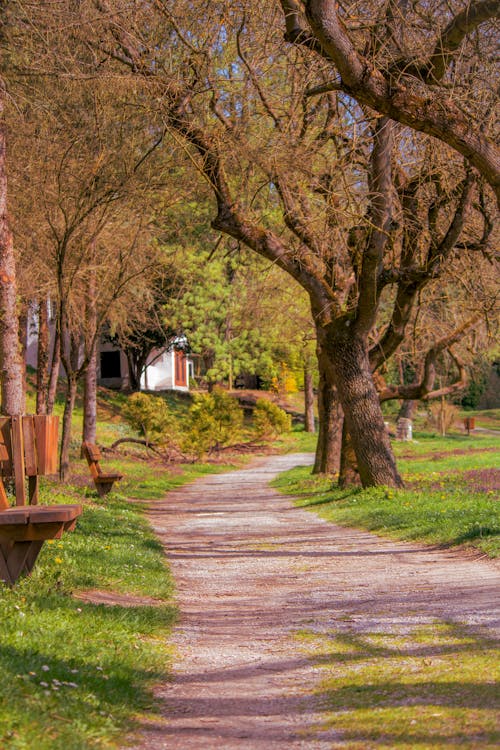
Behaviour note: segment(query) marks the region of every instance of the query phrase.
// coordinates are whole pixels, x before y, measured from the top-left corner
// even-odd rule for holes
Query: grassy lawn
[[[335,633],[320,635],[306,631],[297,634],[314,664],[320,667],[322,679],[316,691],[326,717],[320,729],[338,738],[340,747],[350,750],[386,749],[417,750],[442,749],[452,747],[492,750],[499,744],[498,717],[499,699],[497,687],[500,676],[498,653],[495,643],[461,626],[437,621],[424,625],[394,628],[394,632],[358,632],[347,623]]]
[[[274,445],[276,449],[283,453],[314,453],[316,446],[317,438],[317,434],[306,433],[301,426],[297,427],[294,427],[291,432],[280,436],[275,442]]]
[[[124,729],[131,714],[151,705],[150,689],[153,681],[164,674],[169,655],[165,639],[175,617],[171,584],[158,547],[137,511],[112,497],[103,509],[87,506],[76,531],[45,547],[30,579],[24,579],[11,591],[3,587],[0,591],[0,615],[2,623],[0,658],[2,672],[0,722],[0,747],[5,748],[80,748],[109,747],[112,740]],[[97,588],[118,588],[123,592],[150,593],[150,585],[158,600],[158,606],[96,606],[81,602],[70,594],[76,589]]]
[[[352,525],[397,538],[449,545],[463,544],[474,547],[493,557],[500,555],[500,507],[498,503],[499,461],[500,438],[493,435],[455,436],[444,438],[417,433],[415,442],[395,444],[399,467],[406,484],[406,489],[398,491],[381,488],[341,490],[333,486],[330,479],[310,475],[310,467],[299,467],[282,474],[273,484],[282,491],[297,497],[296,503],[301,506],[311,508],[328,520],[346,526]]]
[[[144,460],[139,455],[116,459],[104,457],[105,469],[120,471],[126,476],[110,495],[100,499],[93,488],[86,462],[78,457],[81,412],[77,411],[74,426],[72,474],[65,486],[42,477],[41,503],[83,503],[84,511],[75,531],[44,545],[31,577],[20,579],[13,590],[0,584],[0,673],[0,749],[5,750],[88,750],[116,747],[121,737],[134,726],[134,718],[145,711],[154,716],[153,684],[167,678],[171,653],[168,640],[176,615],[173,585],[161,548],[144,517],[144,502],[163,497],[168,490],[208,472],[221,471],[224,467],[197,463],[176,467]],[[98,440],[102,445],[128,434],[128,428],[119,420],[117,400],[123,397],[110,395],[108,400],[101,401]],[[92,604],[78,598],[78,593],[91,590],[118,593],[127,600],[127,606]]]

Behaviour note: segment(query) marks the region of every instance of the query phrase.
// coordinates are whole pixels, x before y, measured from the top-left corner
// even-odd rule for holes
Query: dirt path
[[[177,585],[181,618],[173,637],[177,648],[173,682],[159,688],[165,717],[159,723],[148,722],[134,748],[181,750],[265,750],[302,748],[316,750],[343,746],[336,736],[314,730],[322,716],[312,692],[321,677],[292,634],[303,627],[319,632],[347,629],[358,632],[399,628],[440,619],[497,629],[499,625],[495,599],[499,578],[499,565],[451,551],[442,551],[381,539],[369,533],[336,527],[296,507],[266,485],[276,474],[298,464],[310,463],[310,456],[298,455],[266,458],[247,470],[206,478],[176,490],[151,508],[150,518],[165,547]]]

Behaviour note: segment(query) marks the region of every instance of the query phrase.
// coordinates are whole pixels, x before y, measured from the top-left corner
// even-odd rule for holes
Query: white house
[[[140,384],[141,390],[168,390],[189,391],[189,381],[193,374],[193,363],[181,348],[176,348],[176,343],[180,345],[185,344],[185,340],[180,339],[164,350],[155,349],[149,356]],[[108,388],[126,389],[129,385],[129,374],[126,354],[113,344],[106,341],[101,341],[98,362],[98,383]]]
[[[182,349],[186,343],[185,338],[180,338],[163,350],[154,350],[150,355],[144,372],[141,378],[140,390],[170,390],[189,391],[189,381],[193,374],[193,364],[191,360]],[[126,354],[114,344],[104,338],[100,341],[97,362],[97,375],[99,384],[108,388],[127,389],[129,385],[129,372]],[[38,335],[38,322],[37,309],[34,304],[30,309],[27,326],[26,349],[26,364],[36,369],[37,365]],[[52,345],[55,329],[55,320],[49,315],[49,326]]]
[[[171,349],[160,352],[155,359],[153,354],[141,378],[141,389],[146,390],[157,390],[170,389],[184,391],[189,391],[189,381],[193,374],[193,364],[182,349]]]

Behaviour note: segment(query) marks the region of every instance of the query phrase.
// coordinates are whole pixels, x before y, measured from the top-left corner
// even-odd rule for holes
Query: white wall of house
[[[36,369],[38,360],[38,304],[32,303],[28,307],[26,341],[26,349],[25,360],[27,365]],[[52,348],[55,335],[55,322],[52,313],[50,303],[46,302],[47,306],[49,325],[50,347],[49,356],[52,356]]]
[[[148,363],[141,377],[141,389],[146,390],[168,389],[173,387],[172,362],[173,359],[172,352],[162,352],[164,353],[153,352],[148,359]]]
[[[141,378],[141,390],[154,390],[173,389],[183,391],[189,391],[189,379],[192,375],[192,362],[186,357],[182,356],[182,365],[178,364],[182,369],[184,375],[179,383],[179,377],[176,378],[176,357],[180,356],[173,349],[163,352],[156,350],[149,357],[147,367]],[[97,372],[98,382],[105,387],[120,389],[126,389],[129,385],[129,375],[127,358],[124,352],[117,348],[115,344],[101,340],[97,360]],[[28,315],[27,332],[26,363],[35,369],[37,368],[38,341],[38,327],[37,306],[32,304]],[[54,339],[55,325],[49,314],[49,323],[51,347]],[[182,346],[186,339],[179,339]]]
[[[141,378],[141,390],[163,390],[172,389],[186,392],[189,391],[189,360],[185,358],[183,364],[185,375],[185,386],[176,381],[175,362],[176,352],[172,349],[159,354],[158,352],[153,352],[149,359],[146,369]]]

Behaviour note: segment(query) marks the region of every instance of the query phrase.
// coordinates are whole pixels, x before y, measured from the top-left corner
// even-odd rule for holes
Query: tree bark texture
[[[89,273],[87,293],[88,293],[86,308],[86,335],[90,338],[89,349],[89,360],[84,373],[84,397],[83,432],[82,437],[84,442],[96,444],[97,402],[97,350],[98,346],[97,327],[96,292],[95,273],[92,269]]]
[[[83,432],[82,436],[83,442],[96,443],[97,404],[97,341],[95,341],[89,358],[89,363],[84,374],[84,407]]]
[[[7,212],[6,138],[3,114],[5,90],[3,83],[0,79],[0,363],[1,379],[2,413],[10,416],[23,414],[25,410],[24,385],[24,370],[20,352],[19,324],[17,310],[17,296],[16,273],[13,239]]]
[[[318,325],[318,332],[320,345],[332,368],[332,377],[336,385],[340,402],[342,406],[356,456],[362,486],[384,485],[395,487],[404,486],[397,471],[394,457],[386,429],[378,395],[374,384],[369,361],[366,339],[356,334],[349,319],[339,319],[323,328]]]
[[[309,433],[314,433],[316,430],[315,426],[314,407],[313,375],[309,368],[304,368],[304,388],[305,410],[305,431]]]
[[[21,376],[23,391],[23,395],[22,400],[25,408],[26,401],[27,381],[27,373],[26,358],[28,342],[28,306],[23,302],[20,306],[18,300],[18,318],[19,340],[19,352],[20,364],[22,372]]]
[[[342,442],[339,477],[339,487],[343,488],[360,486],[361,482],[357,464],[356,456],[350,435],[347,429],[347,423],[344,419],[342,434]]]
[[[70,462],[69,459],[70,449],[72,417],[76,398],[78,380],[82,372],[80,365],[82,346],[83,341],[80,333],[73,334],[66,329],[61,332],[61,361],[64,367],[66,374],[66,396],[63,417],[63,429],[60,453],[60,479],[64,481],[68,474]]]
[[[338,472],[340,464],[340,456],[343,416],[342,410],[335,387],[328,375],[327,369],[322,364],[323,357],[319,353],[318,360],[320,375],[318,394],[319,427],[317,447],[313,469],[313,474],[333,474]]]
[[[54,341],[51,363],[47,399],[47,414],[52,414],[56,398],[58,381],[59,377],[61,358],[61,343],[59,327],[56,327]]]
[[[142,362],[138,362],[128,351],[127,353],[127,359],[129,379],[129,389],[133,392],[138,392],[140,389],[140,379],[143,368]]]
[[[67,477],[70,465],[69,456],[70,450],[71,432],[72,416],[75,404],[77,391],[77,381],[75,377],[67,375],[67,383],[65,405],[63,416],[62,435],[60,453],[60,459],[59,476],[63,482]]]
[[[47,413],[49,374],[49,333],[47,300],[43,299],[39,301],[38,316],[38,338],[37,361],[36,404],[36,414],[43,415]]]
[[[404,400],[401,405],[398,415],[397,419],[403,418],[406,419],[413,420],[413,417],[416,405],[416,400]]]

